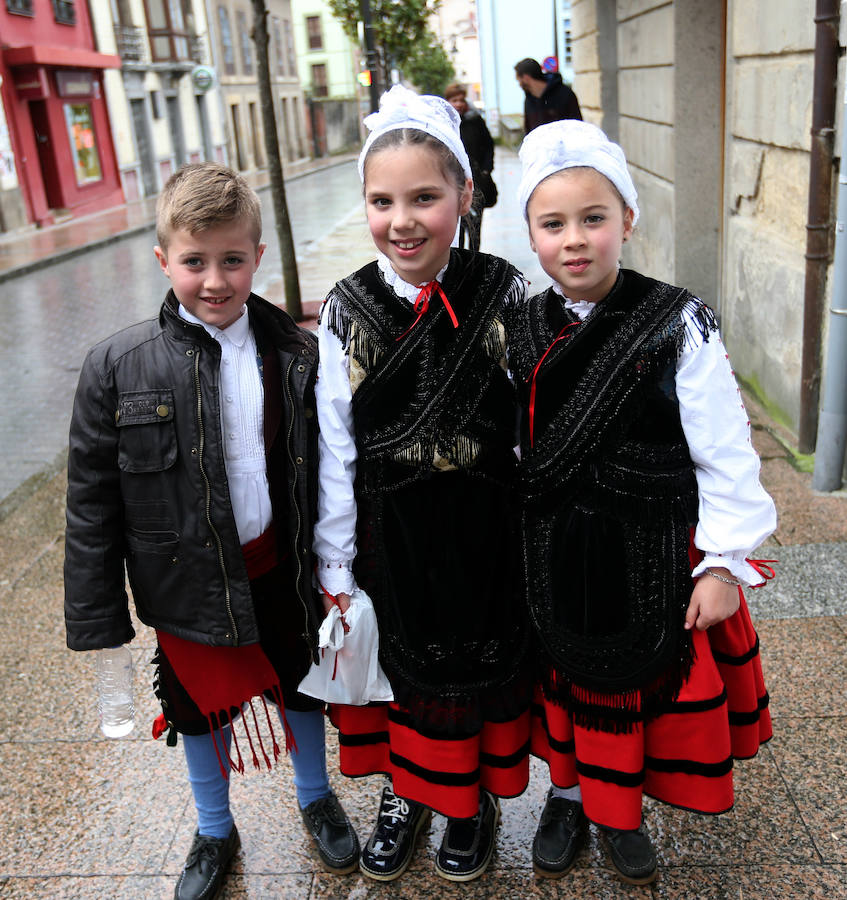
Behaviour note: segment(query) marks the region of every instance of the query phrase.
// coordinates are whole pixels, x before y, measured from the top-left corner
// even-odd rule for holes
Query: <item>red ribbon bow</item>
[[[433,280],[422,286],[414,305],[414,310],[417,314],[417,317],[410,327],[399,336],[396,340],[401,340],[416,326],[423,316],[428,310],[430,300],[433,294],[437,293],[440,297],[451,319],[454,329],[459,327],[458,320],[454,311],[439,282],[437,280]]]

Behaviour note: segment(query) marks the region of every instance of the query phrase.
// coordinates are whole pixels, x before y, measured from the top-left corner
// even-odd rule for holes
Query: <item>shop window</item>
[[[218,6],[218,17],[221,43],[222,47],[224,73],[231,75],[235,74],[235,60],[234,47],[228,11],[224,6]]]
[[[246,13],[241,10],[237,10],[236,17],[237,29],[240,35],[242,64],[242,72],[247,75],[253,74],[252,40],[250,36],[250,30],[248,27]]]
[[[52,0],[55,21],[60,24],[73,25],[76,23],[76,18],[74,0]]]
[[[321,21],[321,16],[306,16],[308,46],[310,50],[319,50],[323,49],[323,41]]]
[[[6,0],[6,8],[9,13],[27,16],[34,16],[32,0]]]
[[[154,61],[187,61],[191,59],[189,37],[185,24],[182,8],[179,0],[145,0],[145,5],[152,56]]]
[[[65,117],[76,176],[77,184],[81,186],[103,179],[91,109],[91,105],[87,103],[71,104],[64,104]]]
[[[312,92],[314,97],[324,97],[328,96],[327,70],[325,64],[316,64],[311,66],[312,80]]]

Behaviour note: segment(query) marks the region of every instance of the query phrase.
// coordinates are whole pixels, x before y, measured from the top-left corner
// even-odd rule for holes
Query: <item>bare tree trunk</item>
[[[268,54],[269,36],[267,26],[268,12],[264,0],[252,0],[254,18],[252,35],[257,51],[257,73],[265,146],[267,156],[273,205],[282,266],[285,297],[285,308],[295,321],[302,321],[303,317],[299,280],[294,245],[287,204],[277,130]]]

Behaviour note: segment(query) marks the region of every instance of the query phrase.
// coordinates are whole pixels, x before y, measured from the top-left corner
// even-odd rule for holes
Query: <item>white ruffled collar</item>
[[[565,308],[572,311],[582,320],[592,313],[596,307],[596,303],[584,300],[573,301],[566,296],[558,283],[553,283],[553,290],[565,300]]]
[[[394,291],[397,296],[414,304],[423,286],[411,284],[402,279],[394,270],[387,256],[381,253],[377,253],[377,264],[386,282]],[[448,267],[449,261],[437,274],[435,279],[440,283]]]

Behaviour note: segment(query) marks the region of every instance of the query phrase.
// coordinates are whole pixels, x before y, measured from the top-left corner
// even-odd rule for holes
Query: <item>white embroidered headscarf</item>
[[[527,219],[527,206],[533,192],[544,179],[561,170],[574,167],[587,167],[595,169],[611,181],[633,213],[633,225],[637,222],[639,215],[636,190],[628,169],[624,153],[619,145],[610,141],[602,130],[592,124],[578,120],[569,119],[544,124],[532,130],[524,139],[519,150],[522,172],[518,193],[518,198],[523,215]]]
[[[460,137],[460,116],[450,103],[440,97],[429,95],[419,95],[401,85],[395,85],[381,97],[379,111],[368,115],[364,120],[364,125],[371,131],[359,156],[358,169],[360,178],[364,183],[364,163],[371,146],[376,139],[389,131],[406,128],[419,130],[430,134],[447,146],[458,160],[467,178],[472,178],[470,163]]]

